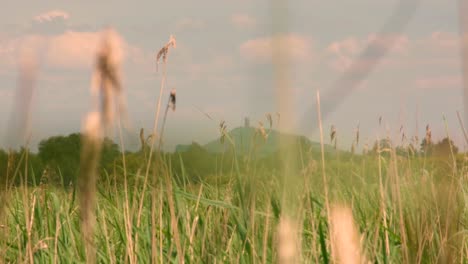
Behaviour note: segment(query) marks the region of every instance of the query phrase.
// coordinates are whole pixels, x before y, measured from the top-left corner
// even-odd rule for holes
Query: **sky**
[[[130,148],[137,146],[139,129],[152,130],[162,73],[156,71],[156,53],[174,34],[178,46],[169,53],[167,72],[167,88],[162,99],[165,104],[171,88],[177,89],[177,109],[168,113],[164,147],[170,151],[177,144],[188,144],[195,141],[203,144],[219,136],[219,122],[225,119],[228,129],[243,125],[244,117],[249,117],[253,127],[260,121],[266,123],[265,114],[280,112],[284,94],[277,92],[278,68],[284,76],[292,113],[283,115],[291,125],[283,129],[318,140],[316,103],[316,94],[319,89],[324,113],[323,126],[327,135],[332,125],[336,127],[341,148],[350,148],[358,124],[362,142],[371,142],[388,134],[397,141],[401,139],[400,130],[401,126],[408,138],[417,135],[423,139],[426,124],[430,125],[434,139],[439,140],[449,134],[459,146],[463,148],[463,136],[457,120],[456,111],[463,111],[459,23],[457,1],[424,0],[403,2],[399,18],[393,16],[401,1],[396,0],[380,1],[366,0],[340,1],[292,0],[281,6],[264,0],[132,1],[20,1],[4,2],[0,18],[0,148],[10,145],[7,135],[10,131],[18,86],[19,62],[24,50],[34,49],[38,55],[38,72],[32,99],[30,121],[30,144],[34,147],[45,137],[81,131],[83,117],[91,110],[90,84],[101,30],[111,26],[120,35],[124,57],[122,65],[124,91],[128,104],[129,125],[125,133],[125,144]],[[275,54],[275,43],[284,43],[289,64],[278,66]],[[413,9],[412,2],[419,2]]]

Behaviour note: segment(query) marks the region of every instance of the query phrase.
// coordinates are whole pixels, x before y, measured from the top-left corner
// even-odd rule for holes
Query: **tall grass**
[[[233,168],[231,173],[217,175],[225,184],[217,184],[208,177],[200,182],[186,184],[177,179],[169,161],[160,159],[155,181],[147,184],[147,192],[141,192],[144,183],[145,171],[130,173],[134,179],[123,187],[111,180],[100,181],[96,188],[96,223],[93,237],[97,263],[168,262],[212,263],[216,262],[249,263],[273,263],[295,251],[287,247],[276,248],[277,243],[289,239],[296,231],[299,237],[297,263],[325,263],[342,258],[341,246],[332,246],[333,236],[343,236],[354,243],[352,248],[358,249],[367,261],[381,263],[462,263],[468,261],[467,234],[465,230],[468,219],[462,202],[467,196],[467,163],[459,157],[455,166],[450,166],[443,170],[435,161],[421,157],[388,155],[387,150],[380,150],[382,154],[375,156],[356,156],[348,160],[329,157],[318,163],[316,169],[296,171],[304,188],[302,192],[292,193],[298,202],[295,206],[300,209],[296,218],[284,218],[281,213],[290,205],[281,203],[283,187],[281,174],[262,167],[246,170]],[[73,189],[41,185],[37,187],[13,187],[9,189],[10,197],[6,205],[6,225],[0,227],[3,233],[1,262],[67,263],[71,260],[81,262],[86,260],[85,242],[80,232],[80,213]],[[344,210],[332,205],[328,216],[325,188],[328,184],[330,204],[346,205]],[[352,236],[348,237],[337,221],[343,221],[345,226],[355,226],[355,230],[348,230]],[[110,177],[123,177],[123,167],[116,166]],[[317,155],[303,155],[300,162],[321,159]],[[330,230],[331,223],[338,224],[337,233]],[[255,188],[255,195],[251,196],[248,188]],[[328,178],[324,185],[322,178],[324,174]],[[244,184],[251,176],[250,185]]]
[[[50,186],[43,184],[33,187],[27,185],[29,173],[42,173],[31,171],[26,150],[16,168],[7,168],[7,179],[19,177],[24,184],[17,186],[2,182],[2,204],[4,211],[0,229],[2,235],[0,263],[67,263],[71,262],[122,263],[186,263],[328,263],[332,262],[349,263],[371,262],[380,263],[466,263],[468,259],[467,232],[468,216],[464,204],[468,196],[467,158],[451,153],[441,161],[424,156],[397,154],[396,146],[378,144],[375,155],[354,155],[348,160],[337,147],[337,132],[333,126],[330,136],[335,145],[334,155],[325,155],[324,139],[319,96],[317,92],[317,112],[320,130],[321,153],[304,152],[290,139],[280,139],[280,171],[255,163],[255,156],[236,153],[237,143],[229,135],[224,122],[220,123],[221,140],[227,140],[232,155],[221,154],[221,160],[230,159],[231,170],[227,172],[217,171],[215,175],[205,175],[197,182],[191,182],[181,159],[180,168],[176,168],[161,150],[163,132],[169,107],[175,104],[175,93],[171,94],[163,119],[161,132],[157,135],[162,99],[166,84],[169,47],[176,47],[173,36],[157,54],[157,64],[162,59],[163,69],[150,146],[147,150],[143,130],[140,135],[144,158],[136,171],[127,170],[120,116],[118,122],[122,161],[116,162],[113,171],[98,171],[98,162],[102,145],[102,135],[112,128],[114,100],[119,100],[119,115],[124,110],[118,61],[113,55],[110,43],[103,41],[103,50],[99,53],[94,81],[98,81],[103,100],[101,107],[90,115],[84,133],[79,186]],[[292,129],[291,91],[288,87],[289,75],[283,68],[287,61],[286,44],[280,41],[275,48],[279,67],[275,68],[280,107],[283,118],[279,128]],[[269,134],[260,122],[259,135],[266,140]],[[426,142],[431,142],[431,131],[426,126]],[[270,113],[267,118],[271,130],[273,121]],[[240,166],[240,159],[248,160],[247,166]],[[359,127],[354,142],[359,144]],[[153,148],[158,135],[159,145]]]

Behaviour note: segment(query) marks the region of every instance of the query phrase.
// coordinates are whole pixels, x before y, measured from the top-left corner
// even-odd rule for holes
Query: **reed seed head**
[[[268,137],[268,134],[267,134],[263,124],[260,120],[258,123],[259,123],[258,131],[264,140],[266,141]]]
[[[363,154],[366,155],[367,155],[369,150],[369,146],[367,142],[364,144],[363,150]]]
[[[330,139],[332,143],[335,139],[336,137],[336,129],[334,125],[332,125],[330,131]]]
[[[359,145],[360,135],[360,124],[358,124],[356,129],[356,133],[355,138],[356,145]]]
[[[176,90],[177,89],[173,88],[170,93],[169,102],[169,108],[170,106],[172,110],[175,111],[176,107]]]
[[[431,142],[432,134],[431,130],[429,126],[429,124],[427,124],[426,127],[426,135],[425,140],[426,138],[426,143],[428,146]]]
[[[166,63],[169,52],[169,48],[172,47],[172,48],[176,48],[176,40],[174,36],[172,35],[170,35],[169,41],[161,48],[157,54],[156,58],[157,66],[157,71],[161,58],[164,64],[165,63]]]
[[[221,134],[220,141],[223,145],[224,144],[227,128],[227,127],[224,120],[222,120],[219,125],[220,133]]]
[[[145,147],[145,139],[144,132],[144,128],[142,128],[141,127],[139,136],[140,138],[141,150],[144,151]]]
[[[269,113],[267,113],[266,116],[266,118],[269,123],[269,126],[271,130],[273,124],[272,115]]]
[[[410,155],[414,155],[415,153],[415,148],[413,144],[411,142],[408,146],[408,151]]]
[[[106,130],[110,128],[113,125],[115,113],[114,115],[115,102],[118,102],[118,113],[124,115],[126,112],[126,104],[125,99],[122,94],[121,68],[121,64],[123,56],[122,42],[120,36],[114,30],[109,28],[102,32],[102,38],[100,46],[96,55],[96,64],[92,79],[92,92],[94,99],[96,105],[100,105],[99,107],[101,114],[103,123]]]

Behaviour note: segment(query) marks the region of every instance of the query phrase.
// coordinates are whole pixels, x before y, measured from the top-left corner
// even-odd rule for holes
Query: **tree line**
[[[38,152],[34,153],[24,148],[17,150],[0,150],[0,178],[3,183],[12,184],[18,184],[25,183],[33,185],[46,184],[57,184],[63,186],[70,186],[74,184],[79,174],[81,153],[81,136],[78,132],[65,136],[54,136],[41,141],[38,147]],[[236,157],[235,152],[230,151],[220,154],[210,153],[200,145],[194,142],[184,152],[166,153],[159,153],[163,155],[152,155],[156,157],[163,157],[165,163],[169,163],[174,177],[183,177],[192,181],[198,181],[207,176],[219,175],[233,170],[234,162],[245,171],[250,166],[262,167],[271,170],[278,170],[280,165],[281,151],[268,156],[256,159],[253,157]],[[401,156],[430,157],[440,160],[446,160],[452,158],[452,152],[456,156],[459,150],[448,137],[434,143],[427,143],[424,138],[419,147],[409,146],[404,147],[400,146],[395,147],[396,154]],[[101,178],[105,179],[122,180],[119,175],[123,175],[122,155],[118,145],[106,137],[103,144],[100,166]],[[389,153],[381,150],[393,148],[388,138],[375,142],[372,148],[364,155],[356,155],[351,152],[338,150],[334,153],[327,153],[327,158],[332,158],[338,154],[342,162],[353,160],[355,161],[370,156],[377,156],[379,149],[384,157]],[[130,178],[142,171],[147,161],[148,146],[143,145],[140,150],[132,152],[126,151],[125,155],[127,174]],[[309,158],[320,158],[320,153],[311,153],[309,145],[300,145],[300,151]]]

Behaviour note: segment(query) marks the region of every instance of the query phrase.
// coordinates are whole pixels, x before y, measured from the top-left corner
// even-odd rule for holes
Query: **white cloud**
[[[26,51],[38,53],[38,56],[44,64],[50,67],[64,69],[80,69],[89,68],[93,66],[98,46],[101,40],[101,32],[85,32],[67,31],[61,34],[49,36],[45,35],[38,35],[32,34],[13,39],[7,39],[0,42],[0,62],[5,67],[9,66],[14,67],[20,55]],[[141,57],[142,53],[140,49],[127,43],[119,34],[116,34],[116,40],[122,52],[119,56],[123,59],[127,57],[135,55]]]
[[[446,89],[461,88],[462,86],[462,80],[461,76],[457,75],[448,75],[446,76],[430,76],[419,78],[415,81],[415,84],[416,88],[423,89]]]
[[[230,19],[233,26],[234,26],[239,29],[250,29],[255,27],[257,23],[257,21],[252,17],[246,14],[243,14],[239,13],[237,14],[233,14]]]
[[[205,27],[205,22],[199,19],[189,18],[185,18],[180,20],[176,23],[176,30],[178,31],[195,30],[199,30]]]
[[[340,72],[346,70],[353,64],[355,59],[366,47],[370,47],[372,45],[373,52],[381,53],[388,51],[382,63],[387,64],[392,62],[388,59],[391,57],[407,53],[409,48],[409,41],[407,37],[402,35],[391,35],[379,36],[375,34],[370,34],[365,38],[349,37],[339,41],[332,42],[326,49],[326,54],[332,57],[328,63],[328,64],[332,69]],[[379,54],[371,54],[365,61],[361,61],[359,66],[366,67],[366,65],[370,65],[374,59],[373,57]]]
[[[67,12],[60,10],[52,10],[38,15],[33,18],[33,20],[41,23],[44,22],[49,22],[58,19],[66,20],[70,18],[69,12],[68,14]]]
[[[306,61],[311,59],[313,54],[312,51],[312,41],[307,37],[296,34],[288,34],[286,35],[280,35],[273,37],[266,37],[249,40],[240,45],[240,50],[241,56],[254,62],[265,63],[271,62],[273,51],[273,45],[275,41],[279,45],[284,46],[285,50],[284,51],[288,53],[289,58],[295,61]]]
[[[226,75],[232,80],[233,76],[230,75],[229,72],[235,65],[234,59],[230,55],[224,54],[220,54],[212,57],[202,62],[192,62],[186,67],[187,71],[186,75],[188,76],[190,80],[194,81],[202,79],[206,80],[206,76],[210,76],[209,80],[221,80],[226,79]]]
[[[360,68],[368,70],[371,67],[377,66],[383,72],[398,76],[400,80],[408,81],[407,85],[417,89],[443,89],[462,88],[461,76],[459,74],[461,65],[460,50],[462,43],[468,43],[468,37],[464,37],[463,41],[459,33],[436,31],[426,35],[415,37],[409,37],[404,35],[384,36],[379,36],[372,34],[365,38],[351,37],[330,43],[326,49],[326,62],[332,70],[342,72],[348,69],[352,64],[358,72]],[[370,53],[360,61],[356,60],[364,50],[371,42],[373,46]],[[386,50],[389,51],[381,58],[377,57]],[[376,59],[380,59],[379,64],[375,65]]]

